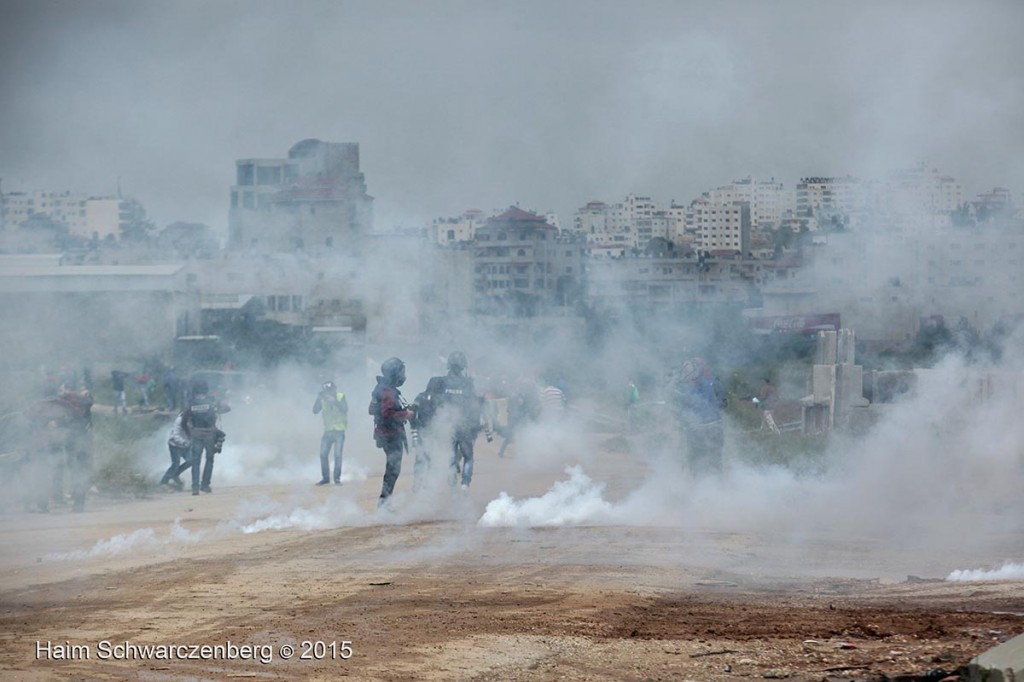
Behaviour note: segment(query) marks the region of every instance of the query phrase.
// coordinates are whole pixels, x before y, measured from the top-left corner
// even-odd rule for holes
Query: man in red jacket
[[[376,445],[385,451],[386,465],[378,506],[382,506],[392,494],[401,470],[402,456],[408,448],[405,424],[414,414],[414,410],[409,407],[402,398],[399,388],[405,381],[405,365],[398,357],[392,357],[382,363],[381,375],[377,377],[377,385],[373,390],[369,411],[374,418],[374,436]]]

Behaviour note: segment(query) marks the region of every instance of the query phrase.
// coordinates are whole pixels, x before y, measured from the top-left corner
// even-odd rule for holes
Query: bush
[[[93,455],[94,466],[92,478],[97,489],[107,494],[119,496],[143,496],[155,490],[157,485],[140,470],[139,457],[142,444],[152,439],[156,432],[166,427],[167,418],[153,415],[121,416],[93,415]]]

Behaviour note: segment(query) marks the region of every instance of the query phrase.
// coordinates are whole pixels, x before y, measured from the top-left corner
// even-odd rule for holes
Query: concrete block
[[[854,364],[855,360],[855,342],[856,338],[854,330],[850,329],[842,329],[838,331],[837,346],[837,357],[836,362],[840,364]]]
[[[838,364],[837,369],[837,382],[838,390],[837,403],[841,406],[861,406],[868,402],[863,399],[864,374],[862,365]]]
[[[1019,682],[1024,680],[1024,635],[1019,635],[986,651],[971,660],[968,666],[968,674],[970,682]]]
[[[815,364],[826,365],[831,364],[835,364],[837,359],[837,332],[833,331],[820,331],[818,335],[816,346],[815,359]]]
[[[836,372],[836,366],[833,364],[815,364],[812,368],[812,394],[815,403],[822,404],[830,404],[835,394]]]

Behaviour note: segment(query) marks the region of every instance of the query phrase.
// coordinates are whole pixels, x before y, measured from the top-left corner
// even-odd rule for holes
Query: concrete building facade
[[[504,314],[529,318],[551,308],[569,306],[580,294],[584,275],[585,239],[561,232],[537,215],[514,207],[488,221],[486,225],[478,230],[474,251],[474,311],[479,314]]]
[[[3,229],[8,230],[20,227],[33,216],[44,216],[67,227],[69,234],[80,237],[104,239],[109,236],[120,237],[122,226],[134,216],[133,201],[111,197],[88,196],[68,191],[60,192],[37,191],[30,192],[10,192],[0,195]]]
[[[429,228],[430,238],[432,242],[441,246],[447,246],[455,244],[471,242],[475,239],[476,231],[485,224],[487,219],[483,211],[476,209],[469,209],[457,218],[441,219],[435,220]]]
[[[262,253],[284,253],[337,254],[358,252],[363,240],[372,230],[372,197],[368,195],[364,177],[359,168],[359,149],[357,143],[332,143],[308,138],[295,144],[284,159],[241,159],[236,162],[236,184],[231,187],[230,198],[228,250]]]

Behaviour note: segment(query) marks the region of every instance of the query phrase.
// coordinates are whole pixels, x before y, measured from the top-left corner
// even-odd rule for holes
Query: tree
[[[46,213],[37,212],[32,214],[20,224],[19,230],[16,234],[17,250],[31,252],[36,251],[63,250],[72,246],[68,225],[61,221],[56,220]]]
[[[145,209],[139,201],[132,199],[120,201],[121,241],[140,243],[148,242],[155,228],[154,222],[147,217]]]
[[[649,256],[656,257],[664,257],[674,255],[675,251],[675,246],[674,242],[661,236],[657,236],[650,239],[645,246],[644,253]]]
[[[202,258],[209,258],[214,256],[219,248],[219,241],[210,227],[201,223],[191,223],[178,221],[170,224],[160,231],[157,237],[157,246],[164,250],[172,251],[180,257],[185,258],[191,256]]]

